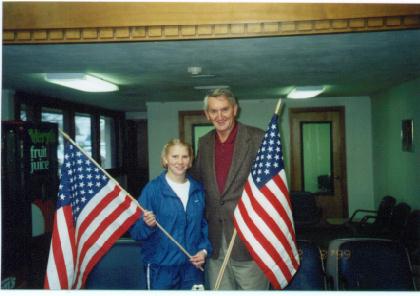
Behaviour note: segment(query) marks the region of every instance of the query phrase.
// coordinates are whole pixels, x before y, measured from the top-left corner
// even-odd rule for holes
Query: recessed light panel
[[[87,92],[110,92],[119,90],[118,86],[102,79],[92,76],[88,74],[80,73],[47,73],[44,78],[48,82],[71,88]]]

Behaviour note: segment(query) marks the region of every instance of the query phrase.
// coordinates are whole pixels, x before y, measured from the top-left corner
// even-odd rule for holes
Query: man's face
[[[228,99],[224,96],[220,96],[218,97],[208,97],[208,106],[205,112],[207,119],[212,122],[215,128],[218,133],[229,133],[233,129],[237,112],[237,104],[231,104]]]

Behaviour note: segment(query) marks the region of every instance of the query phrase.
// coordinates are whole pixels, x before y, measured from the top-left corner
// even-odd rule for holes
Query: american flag
[[[120,187],[118,183],[105,175],[103,171],[76,146],[65,139],[64,162],[61,168],[61,178],[56,211],[44,287],[48,289],[79,289],[83,287],[89,273],[95,265],[119,237],[124,234],[133,223],[140,217],[141,213],[138,203],[134,200]]]
[[[276,113],[272,118],[259,149],[241,197],[234,212],[234,224],[240,238],[244,241],[254,260],[264,273],[275,289],[282,289],[287,286],[300,265],[295,236],[291,207],[283,161],[282,148],[278,126],[278,117]]]

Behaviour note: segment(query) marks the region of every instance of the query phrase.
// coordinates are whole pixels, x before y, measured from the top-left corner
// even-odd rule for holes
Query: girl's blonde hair
[[[193,150],[191,145],[179,139],[175,138],[173,139],[172,139],[166,144],[163,147],[161,154],[160,162],[162,167],[166,169],[167,168],[167,164],[165,162],[165,156],[169,153],[169,149],[174,146],[176,145],[180,145],[186,148],[187,148],[188,154],[190,158],[189,168],[190,167],[191,167],[193,160],[194,156],[193,154]]]

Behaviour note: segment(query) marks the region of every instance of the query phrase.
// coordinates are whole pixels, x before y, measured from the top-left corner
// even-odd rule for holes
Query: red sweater
[[[221,193],[223,192],[229,171],[232,162],[234,149],[234,144],[238,128],[238,124],[237,126],[236,122],[234,127],[227,139],[224,143],[221,142],[216,132],[215,137],[215,166],[216,178],[218,186],[219,192]]]

